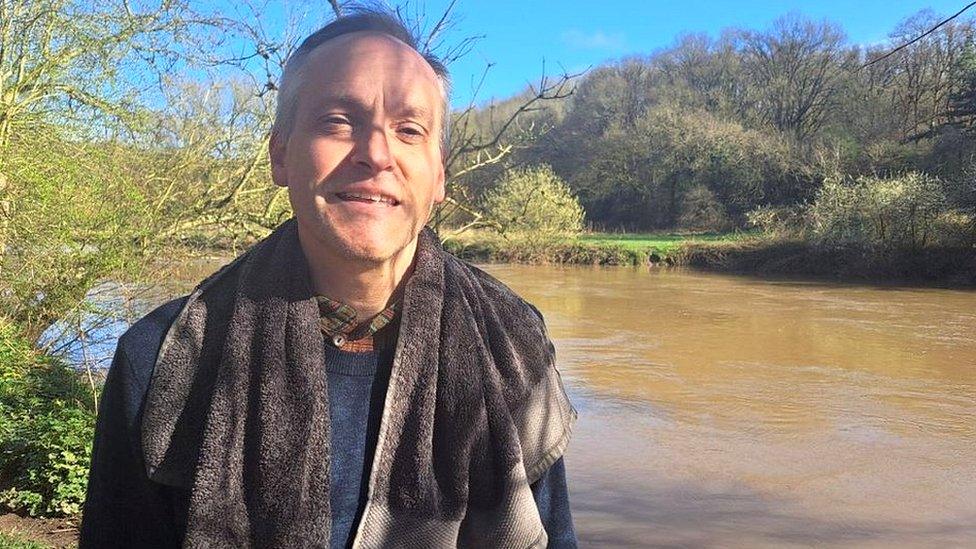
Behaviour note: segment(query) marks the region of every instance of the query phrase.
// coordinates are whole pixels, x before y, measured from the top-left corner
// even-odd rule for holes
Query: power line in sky
[[[938,29],[956,18],[975,5],[976,5],[976,1],[970,3],[953,15],[934,26],[922,34],[911,40],[899,46],[885,54],[877,58],[866,63],[860,67],[862,69],[874,64],[891,56],[901,50],[917,42]]]

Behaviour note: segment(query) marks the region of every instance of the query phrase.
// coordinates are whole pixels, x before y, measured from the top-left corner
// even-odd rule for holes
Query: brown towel
[[[445,253],[432,232],[426,229],[420,235],[413,273],[405,288],[400,332],[369,484],[368,503],[357,534],[356,547],[544,546],[546,538],[528,487],[565,449],[574,415],[554,368],[552,350],[538,312],[493,278]],[[160,351],[149,392],[143,423],[144,455],[149,476],[156,481],[192,489],[185,547],[328,547],[330,530],[328,398],[322,337],[317,324],[318,314],[294,219],[199,286],[171,328]]]

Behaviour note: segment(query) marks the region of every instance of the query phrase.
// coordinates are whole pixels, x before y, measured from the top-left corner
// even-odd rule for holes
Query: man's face
[[[287,186],[304,244],[323,247],[329,256],[379,264],[394,258],[413,243],[428,218],[432,205],[444,200],[444,174],[440,145],[443,99],[436,75],[426,61],[408,46],[386,35],[359,31],[328,41],[309,54],[297,95],[294,120],[290,134],[271,137],[272,174],[276,184]]]

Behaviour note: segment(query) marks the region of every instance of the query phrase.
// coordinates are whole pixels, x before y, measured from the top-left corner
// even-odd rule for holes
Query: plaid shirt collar
[[[373,350],[373,336],[380,330],[388,325],[396,318],[399,308],[399,299],[375,316],[367,323],[357,323],[357,312],[351,306],[324,296],[316,296],[320,313],[320,329],[330,342],[338,348],[354,352],[364,352]]]

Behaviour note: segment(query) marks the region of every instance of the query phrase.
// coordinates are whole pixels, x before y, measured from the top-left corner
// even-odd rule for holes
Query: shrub
[[[825,183],[809,210],[809,221],[814,236],[819,243],[830,245],[864,245],[881,248],[920,248],[940,240],[938,219],[949,211],[942,182],[928,175],[912,172],[899,177],[884,179],[873,177],[862,177],[852,182],[829,181]]]
[[[960,247],[971,247],[976,246],[976,215],[966,213],[962,211],[950,211],[942,214],[935,220],[935,232],[938,243],[945,246]]]
[[[37,352],[11,323],[0,319],[0,480],[0,503],[15,511],[25,511],[32,515],[71,515],[79,513],[84,499],[90,462],[95,416],[94,396],[80,380],[77,374],[62,362]]]
[[[858,243],[864,241],[863,216],[860,210],[860,194],[856,185],[849,184],[836,180],[827,180],[819,191],[816,200],[810,208],[808,220],[812,231],[819,243],[838,245]]]
[[[791,206],[760,206],[747,213],[746,218],[748,225],[758,229],[767,235],[781,237],[803,237],[805,230],[805,213],[801,207]]]
[[[486,194],[484,204],[487,215],[504,235],[512,233],[531,242],[545,242],[574,235],[582,231],[584,212],[576,197],[572,194],[568,186],[546,164],[508,171],[493,189]]]

